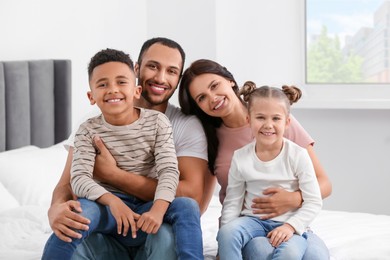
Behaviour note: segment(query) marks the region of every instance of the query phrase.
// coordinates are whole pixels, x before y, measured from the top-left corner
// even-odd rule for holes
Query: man
[[[185,54],[180,45],[170,39],[162,38],[154,38],[145,42],[141,49],[135,69],[139,84],[143,89],[141,98],[136,105],[142,107],[156,110],[165,113],[170,120],[173,128],[173,135],[180,174],[180,179],[176,195],[189,197],[195,199],[198,203],[202,213],[206,210],[215,186],[215,179],[208,170],[207,161],[207,142],[200,122],[194,117],[189,117],[182,114],[179,109],[175,107],[168,102],[176,89],[179,82],[185,61]],[[82,245],[77,248],[74,258],[101,259],[125,259],[131,256],[137,259],[160,259],[163,254],[165,259],[176,259],[173,241],[174,237],[170,225],[163,224],[156,235],[149,235],[144,248],[125,248],[112,238],[99,234],[89,237]],[[68,158],[61,177],[53,193],[52,204],[48,212],[50,225],[57,236],[66,242],[79,237],[79,233],[73,231],[78,229],[87,230],[89,221],[77,213],[82,211],[70,187],[70,170],[73,154],[73,148],[69,147]],[[143,200],[152,200],[157,183],[155,179],[148,178],[134,174],[130,174],[118,168],[114,159],[104,146],[99,138],[95,142],[100,152],[96,157],[94,178],[106,183]],[[73,145],[72,135],[69,141],[69,146]]]

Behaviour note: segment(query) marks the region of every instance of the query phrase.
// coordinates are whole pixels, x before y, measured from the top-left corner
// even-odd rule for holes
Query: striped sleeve
[[[169,120],[163,113],[159,113],[156,124],[157,129],[156,130],[155,157],[156,169],[158,177],[158,182],[155,195],[155,199],[162,199],[171,202],[175,198],[177,186],[178,186],[179,178],[178,164],[173,140],[172,132],[172,128]]]
[[[91,200],[95,200],[104,194],[108,192],[108,191],[93,180],[93,172],[96,152],[94,147],[92,143],[92,137],[86,126],[86,124],[82,124],[79,129],[76,133],[74,142],[74,146],[73,159],[71,170],[71,186],[74,193],[79,197],[86,198]]]

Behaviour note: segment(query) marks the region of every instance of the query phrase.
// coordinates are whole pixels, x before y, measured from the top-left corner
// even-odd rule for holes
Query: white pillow
[[[50,205],[52,192],[55,186],[58,182],[66,162],[67,152],[62,143],[46,148],[23,149],[0,153],[0,182],[2,182],[11,195],[12,194],[21,205],[35,205],[49,207]]]
[[[2,202],[0,204],[0,212],[5,211],[10,209],[19,207],[20,206],[19,202],[14,198],[4,186],[0,181],[0,197]]]

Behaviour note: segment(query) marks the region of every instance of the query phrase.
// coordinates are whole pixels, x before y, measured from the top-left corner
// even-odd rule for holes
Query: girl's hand
[[[295,231],[295,229],[290,225],[286,223],[282,225],[269,232],[267,236],[272,246],[277,247],[283,242],[288,241],[293,235]]]
[[[300,207],[302,202],[302,197],[300,191],[293,192],[289,192],[281,188],[267,188],[263,193],[266,197],[260,197],[253,199],[252,209],[254,214],[267,214],[261,217],[263,219],[269,219],[274,217],[279,216],[291,210],[294,210]]]

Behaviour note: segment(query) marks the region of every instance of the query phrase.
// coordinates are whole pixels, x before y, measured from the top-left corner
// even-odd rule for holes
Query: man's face
[[[155,43],[143,55],[141,64],[136,64],[135,69],[138,79],[138,85],[142,85],[142,97],[147,101],[149,106],[157,106],[163,104],[167,104],[169,99],[173,94],[178,85],[183,64],[179,50],[165,46],[159,43]]]

